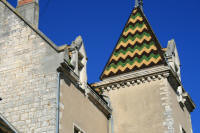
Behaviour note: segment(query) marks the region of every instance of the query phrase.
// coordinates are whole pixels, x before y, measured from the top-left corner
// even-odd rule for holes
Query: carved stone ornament
[[[150,75],[145,77],[141,77],[139,78],[121,81],[117,83],[112,84],[114,83],[109,84],[111,85],[107,84],[106,86],[101,86],[100,88],[108,91],[122,88],[129,87],[132,85],[132,86],[137,85],[138,85],[148,82],[152,82],[158,80],[162,80],[160,79],[167,78],[169,75],[169,73],[167,72],[163,73],[162,73],[155,75]]]

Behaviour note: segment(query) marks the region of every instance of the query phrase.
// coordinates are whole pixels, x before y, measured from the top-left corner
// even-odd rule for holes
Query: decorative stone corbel
[[[115,90],[115,85],[112,85],[111,88],[113,90]]]
[[[145,80],[147,79],[143,78],[141,79],[142,83],[145,83],[147,81]]]
[[[133,79],[131,82],[132,86],[134,86],[135,85],[135,81]]]
[[[124,81],[120,83],[121,87],[124,88],[125,88],[125,84]]]
[[[125,84],[129,87],[132,85],[130,84],[132,83],[128,82]]]
[[[162,75],[158,75],[158,79],[161,80],[162,79]]]
[[[171,75],[167,72],[165,73],[163,73],[163,77],[166,78],[167,78]]]
[[[152,76],[152,80],[155,81],[156,80],[156,76]]]
[[[110,85],[109,87],[108,85],[107,90],[110,91],[111,89]]]
[[[152,81],[151,77],[147,77],[147,81],[150,82]]]
[[[138,79],[137,82],[137,84],[140,84],[141,82],[142,81]]]
[[[118,90],[120,88],[120,84],[118,84],[116,86]]]

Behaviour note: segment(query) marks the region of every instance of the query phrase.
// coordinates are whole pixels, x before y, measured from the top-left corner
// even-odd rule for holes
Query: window
[[[78,127],[79,126],[74,125],[74,133],[85,133],[83,130]]]

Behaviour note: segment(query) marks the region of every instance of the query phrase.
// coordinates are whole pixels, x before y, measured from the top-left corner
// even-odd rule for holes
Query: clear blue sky
[[[74,40],[76,36],[80,35],[83,37],[88,57],[88,75],[90,83],[98,81],[105,64],[109,57],[130,14],[134,6],[134,0],[40,0],[40,30],[46,34],[50,39],[58,45],[69,44]],[[144,0],[144,11],[158,39],[163,47],[166,47],[168,40],[174,38],[178,48],[182,66],[182,82],[185,88],[189,93],[197,106],[196,110],[192,114],[192,120],[194,133],[200,133],[200,113],[199,109],[200,101],[200,90],[199,83],[200,69],[200,45],[199,41],[200,37],[200,0]],[[16,6],[16,0],[8,0],[12,5]]]

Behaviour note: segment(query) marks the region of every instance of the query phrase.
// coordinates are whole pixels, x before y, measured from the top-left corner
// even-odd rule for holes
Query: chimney
[[[16,8],[20,15],[22,16],[37,28],[38,28],[39,18],[39,4],[38,0],[18,0],[17,8]]]

